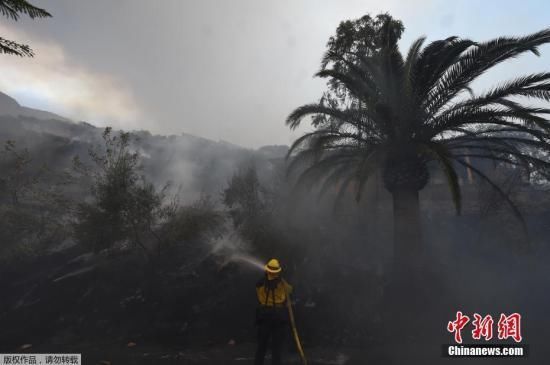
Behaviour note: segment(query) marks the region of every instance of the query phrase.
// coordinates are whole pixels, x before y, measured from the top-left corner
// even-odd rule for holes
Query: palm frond
[[[424,36],[417,39],[410,47],[407,55],[405,61],[404,70],[405,80],[409,89],[415,84],[416,79],[416,75],[412,71],[415,64],[420,54],[423,45],[427,37]]]
[[[417,80],[415,84],[416,92],[419,102],[424,101],[428,94],[449,68],[457,62],[465,51],[477,45],[476,42],[466,39],[461,39],[457,37],[450,37],[444,40],[435,41],[424,48],[414,66],[414,72]]]
[[[0,14],[14,20],[18,20],[20,15],[18,14],[24,14],[28,16],[32,19],[36,18],[40,18],[51,17],[51,14],[44,9],[35,6],[24,0],[0,0]]]
[[[550,121],[538,115],[550,114],[550,109],[542,108],[523,107],[515,108],[499,108],[495,107],[477,108],[452,111],[436,118],[425,124],[421,127],[423,136],[432,138],[452,128],[485,125],[499,125],[520,130],[534,134],[546,133],[550,131]]]
[[[523,232],[527,237],[527,226],[523,215],[517,206],[510,198],[509,194],[502,190],[502,188],[490,178],[480,170],[471,164],[459,158],[454,158],[455,161],[464,166],[472,171],[484,181],[502,197],[506,202],[511,209],[514,215],[520,223]]]
[[[349,91],[352,95],[358,99],[364,99],[368,100],[377,97],[377,90],[373,87],[374,85],[372,81],[364,78],[365,77],[358,78],[354,76],[356,75],[350,73],[346,73],[332,69],[326,69],[318,72],[315,76],[323,78],[331,78],[332,82],[336,81],[338,82]]]
[[[380,170],[385,153],[385,147],[379,147],[379,148],[369,151],[369,153],[365,153],[362,160],[357,167],[356,177],[357,179],[357,189],[355,199],[358,203],[360,201],[362,196],[365,185],[369,179],[375,171]]]
[[[459,59],[450,66],[440,78],[437,84],[431,89],[424,105],[430,114],[434,114],[444,105],[450,101],[462,91],[475,79],[489,69],[505,61],[518,56],[526,52],[532,52],[538,55],[538,47],[542,45],[550,42],[550,28],[522,37],[502,37],[479,44],[475,47],[469,49],[459,57]]]
[[[0,54],[16,55],[22,57],[26,56],[29,57],[33,57],[34,53],[31,48],[27,45],[22,44],[2,38],[0,36]]]
[[[332,189],[337,190],[338,184],[347,179],[351,175],[354,170],[355,161],[352,162],[342,163],[341,166],[335,169],[331,172],[326,174],[325,178],[320,184],[320,188],[318,194],[318,199],[322,198]]]
[[[378,121],[379,117],[374,113],[368,110],[360,109],[350,109],[342,110],[337,108],[329,107],[319,104],[306,104],[296,109],[287,117],[286,124],[290,126],[291,130],[297,128],[300,124],[303,118],[307,116],[321,115],[325,115],[338,121],[338,128],[348,125],[360,131],[371,138],[376,139],[380,134],[382,132],[378,126],[373,123],[369,123],[369,121],[374,122]]]
[[[295,184],[296,187],[307,186],[315,186],[325,177],[342,164],[347,164],[358,159],[356,154],[340,154],[336,153],[321,159],[312,164],[303,171],[300,174]]]
[[[422,145],[427,153],[429,155],[437,162],[438,162],[446,178],[447,182],[457,214],[461,214],[462,204],[462,195],[457,172],[452,162],[453,154],[443,145],[436,143],[428,143]]]

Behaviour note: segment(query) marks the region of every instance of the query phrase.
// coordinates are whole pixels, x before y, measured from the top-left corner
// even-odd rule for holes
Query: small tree
[[[259,235],[262,230],[267,212],[266,195],[266,190],[261,186],[255,166],[249,166],[245,168],[242,168],[234,174],[222,194],[223,202],[227,208],[235,227],[241,234],[245,238],[252,241]]]
[[[91,178],[91,201],[80,204],[77,210],[77,223],[75,227],[75,233],[78,241],[97,252],[103,249],[112,248],[118,244],[128,243],[141,249],[151,264],[159,254],[164,241],[157,234],[158,228],[170,213],[171,207],[164,204],[165,197],[164,190],[159,191],[140,174],[139,157],[138,153],[130,151],[130,144],[131,134],[122,132],[113,137],[111,128],[106,128],[103,134],[104,146],[103,151],[90,150],[90,156],[95,168],[85,168],[77,158],[74,165]]]
[[[69,201],[63,191],[63,186],[70,183],[70,179],[62,171],[53,171],[46,166],[37,163],[28,149],[18,147],[15,141],[7,141],[0,153],[0,167],[2,174],[0,181],[0,256],[9,261],[15,258],[27,258],[39,254],[41,250],[58,243],[68,236],[68,231],[65,224],[70,214]]]
[[[4,193],[13,205],[19,205],[21,196],[33,186],[37,184],[39,177],[44,170],[40,170],[37,174],[31,174],[29,171],[29,165],[32,161],[28,149],[18,149],[15,141],[9,140],[5,142],[5,143],[2,155],[3,164],[6,165],[6,170],[0,178],[0,185]]]
[[[270,176],[270,183],[265,185],[261,183],[255,166],[251,165],[240,169],[233,175],[222,193],[222,200],[227,209],[235,230],[246,242],[251,244],[256,254],[266,259],[270,257],[277,257],[284,261],[288,267],[293,262],[299,262],[303,257],[302,248],[292,245],[297,237],[290,237],[288,221],[286,219],[292,210],[289,206],[284,185],[277,181],[277,172],[273,170],[273,175]]]
[[[214,238],[220,236],[223,232],[225,219],[223,213],[216,209],[216,205],[209,196],[203,196],[198,200],[187,206],[175,206],[170,215],[170,217],[161,229],[160,236],[171,243],[192,241],[204,238]]]

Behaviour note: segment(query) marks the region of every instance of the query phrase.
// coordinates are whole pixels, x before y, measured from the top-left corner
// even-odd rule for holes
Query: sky
[[[30,1],[48,10],[54,18],[32,20],[23,18],[18,22],[0,17],[0,36],[29,44],[37,55],[27,59],[3,55],[0,59],[0,90],[16,98],[22,105],[51,111],[75,120],[130,130],[145,129],[155,134],[192,134],[215,140],[222,140],[250,148],[276,144],[288,144],[311,127],[306,125],[295,131],[290,131],[284,122],[289,113],[300,105],[318,100],[325,87],[325,82],[312,76],[318,71],[327,40],[333,34],[340,21],[386,12],[403,21],[406,29],[400,45],[404,53],[413,40],[425,34],[429,41],[454,35],[480,41],[503,35],[524,35],[550,26],[550,1],[507,1],[365,0],[361,1],[347,0],[168,0],[158,1],[136,0],[96,0],[92,1],[58,0]],[[527,55],[497,68],[474,85],[481,90],[523,73],[546,71],[550,70],[550,47],[543,46],[540,57]]]

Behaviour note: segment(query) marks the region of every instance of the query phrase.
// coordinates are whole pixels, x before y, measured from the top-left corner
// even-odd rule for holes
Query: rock
[[[132,348],[130,347],[135,347],[137,344],[136,343],[131,341],[132,342],[128,342],[127,347]]]

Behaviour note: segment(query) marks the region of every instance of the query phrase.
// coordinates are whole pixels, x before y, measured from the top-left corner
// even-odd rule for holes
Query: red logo
[[[475,320],[471,323],[476,327],[472,330],[472,338],[478,340],[482,337],[488,342],[493,336],[493,325],[494,321],[491,315],[487,315],[482,318],[477,312],[474,315]]]
[[[521,331],[521,315],[517,313],[513,313],[508,316],[501,314],[498,324],[498,338],[501,339],[513,338],[515,342],[521,342],[522,338]]]
[[[458,311],[456,315],[456,320],[448,323],[447,328],[448,331],[452,333],[454,332],[454,336],[456,344],[457,343],[462,343],[462,340],[461,331],[470,320],[468,316],[463,316],[462,312]]]
[[[500,317],[497,325],[498,329],[498,339],[504,340],[510,338],[511,338],[516,342],[522,342],[521,325],[521,315],[517,313],[513,313],[508,316],[501,312]],[[473,314],[474,319],[471,323],[474,328],[471,332],[473,340],[479,340],[483,337],[487,342],[493,338],[493,329],[494,321],[492,316],[488,314],[483,317],[477,313]],[[455,321],[448,321],[447,331],[454,334],[454,339],[456,343],[462,343],[462,334],[461,332],[470,321],[470,317],[463,315],[462,311],[457,311]]]

